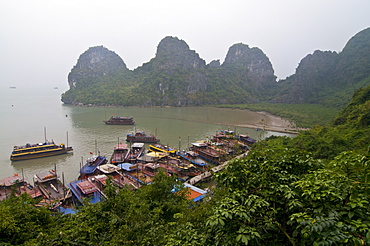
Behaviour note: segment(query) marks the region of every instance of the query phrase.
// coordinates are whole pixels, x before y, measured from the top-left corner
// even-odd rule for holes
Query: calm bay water
[[[63,90],[51,87],[38,87],[27,85],[13,89],[2,87],[0,91],[0,115],[1,129],[0,152],[0,179],[10,176],[17,173],[32,182],[33,174],[56,168],[59,173],[64,173],[65,183],[77,179],[80,167],[90,155],[90,152],[97,153],[97,151],[109,158],[116,143],[125,141],[127,134],[137,131],[144,131],[148,134],[154,134],[161,139],[161,143],[177,148],[185,149],[193,142],[200,140],[205,140],[220,130],[230,129],[242,134],[248,133],[251,137],[259,139],[274,135],[289,135],[281,133],[257,131],[253,129],[240,127],[234,125],[252,124],[261,120],[268,121],[268,116],[245,110],[222,109],[207,107],[155,107],[151,108],[131,107],[80,107],[65,105],[59,100]],[[23,161],[11,162],[9,159],[13,146],[36,143],[45,141],[44,129],[46,129],[46,140],[53,140],[57,143],[64,143],[74,148],[73,153],[57,156]],[[123,126],[105,125],[103,121],[113,115],[132,116],[137,123],[133,126]]]

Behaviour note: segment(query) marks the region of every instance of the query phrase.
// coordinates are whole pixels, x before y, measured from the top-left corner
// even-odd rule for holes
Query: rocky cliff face
[[[335,75],[335,80],[343,86],[350,84],[348,83],[358,82],[368,77],[370,73],[370,28],[368,28],[358,33],[348,41],[346,45],[338,57],[338,64],[336,68]]]
[[[199,57],[199,55],[195,51],[190,49],[186,42],[175,37],[165,37],[159,44],[157,48],[156,56],[151,62],[153,63],[153,67],[159,69],[181,69],[185,70],[190,69],[199,69],[205,67],[205,61]]]
[[[133,71],[128,70],[124,62],[118,55],[102,46],[90,48],[80,56],[76,64],[68,76],[70,88],[62,97],[62,101],[66,103],[76,103],[106,105],[184,106],[189,105],[252,103],[262,101],[281,103],[315,103],[339,107],[346,104],[355,90],[367,85],[370,72],[370,28],[362,31],[351,38],[341,53],[326,51],[316,51],[302,59],[294,74],[284,80],[277,82],[273,68],[267,56],[258,48],[251,48],[247,45],[240,43],[232,45],[229,49],[222,65],[219,60],[213,61],[207,65],[203,59],[182,40],[175,37],[166,37],[159,43],[155,57],[148,62]],[[99,97],[94,96],[93,91],[99,92]]]
[[[82,54],[80,56],[76,65],[72,69],[68,76],[68,82],[71,89],[76,88],[77,84],[83,80],[88,78],[92,79],[106,76],[111,75],[115,73],[124,71],[128,71],[127,67],[123,60],[114,52],[109,50],[102,46],[97,46],[90,48]]]
[[[307,55],[306,57],[302,59],[297,68],[295,74],[278,83],[282,85],[283,89],[275,98],[272,102],[297,103],[316,103],[319,96],[324,92],[325,88],[332,86],[333,80],[333,76],[337,61],[338,54],[336,52],[326,51],[325,52],[317,50],[312,54]]]
[[[272,65],[268,58],[260,49],[255,47],[251,48],[247,44],[238,43],[240,44],[235,44],[229,48],[229,49],[224,62],[222,65],[223,67],[232,66],[241,66],[245,68],[252,81],[253,81],[257,84],[263,84],[267,82],[269,83],[276,79]]]
[[[279,88],[276,89],[275,98],[270,102],[289,103],[309,103],[322,104],[328,106],[340,107],[347,104],[350,100],[353,93],[358,89],[367,85],[366,79],[370,74],[370,27],[357,34],[349,40],[342,52],[338,53],[329,51],[320,51],[318,50],[302,59],[294,74],[284,80],[279,81]]]

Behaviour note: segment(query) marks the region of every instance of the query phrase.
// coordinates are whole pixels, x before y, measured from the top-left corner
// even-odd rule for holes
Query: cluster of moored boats
[[[27,193],[34,198],[40,198],[40,206],[48,206],[53,209],[59,209],[59,211],[66,212],[66,207],[74,207],[78,205],[82,205],[87,202],[94,203],[98,202],[105,198],[104,190],[108,180],[118,189],[125,187],[136,189],[151,183],[154,176],[161,167],[168,176],[176,176],[189,190],[191,199],[198,201],[204,197],[205,191],[196,187],[188,181],[195,177],[201,177],[212,168],[216,167],[242,153],[248,152],[249,146],[254,144],[255,140],[246,135],[237,135],[232,131],[226,130],[212,136],[211,140],[192,143],[190,148],[185,151],[179,151],[171,147],[160,144],[158,139],[152,135],[147,135],[143,132],[138,132],[134,135],[128,134],[126,140],[128,144],[118,143],[114,146],[113,152],[109,159],[101,155],[91,156],[80,169],[78,179],[65,185],[60,178],[55,169],[34,175],[33,186],[22,177],[16,175],[0,180],[0,201],[9,197],[12,192],[16,195]],[[52,141],[41,144],[14,147],[11,159],[16,160],[14,155],[25,153],[33,158],[47,156],[46,153],[56,151],[60,149],[72,151],[72,147],[67,147],[63,145],[55,145]],[[45,152],[45,154],[33,154],[28,152]],[[149,144],[149,149],[146,151],[144,142]],[[197,180],[202,181],[202,177]]]

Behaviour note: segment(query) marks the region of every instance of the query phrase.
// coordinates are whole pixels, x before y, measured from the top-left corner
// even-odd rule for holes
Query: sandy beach
[[[296,127],[294,122],[291,122],[287,119],[285,119],[279,116],[273,115],[265,111],[259,111],[261,112],[256,112],[261,115],[261,119],[257,121],[257,120],[253,122],[249,122],[248,124],[243,124],[235,125],[241,127],[255,128],[259,128],[263,130],[279,132],[296,134],[300,131],[304,130],[308,130],[305,128],[298,128]]]

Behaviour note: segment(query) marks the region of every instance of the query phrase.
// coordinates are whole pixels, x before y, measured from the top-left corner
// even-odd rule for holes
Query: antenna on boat
[[[64,172],[62,172],[62,181],[63,187],[66,187],[65,186],[65,181],[64,176]],[[63,188],[63,196],[65,201],[66,196],[65,192],[66,192],[64,188]]]
[[[46,139],[46,127],[44,127],[44,134],[45,144],[47,140]]]
[[[25,181],[24,176],[23,168],[21,169],[22,173],[22,181],[24,182]]]
[[[157,127],[156,125],[155,136],[157,136]]]
[[[67,143],[66,141],[67,146],[66,146],[68,149],[68,130],[66,133]]]
[[[179,152],[181,149],[181,137],[179,137]]]
[[[97,140],[95,140],[95,153],[98,153],[97,148]]]
[[[56,164],[54,164],[54,171],[56,179],[57,180],[58,180],[57,173]],[[58,182],[57,181],[56,184],[56,188],[59,189],[58,185],[59,186]]]

